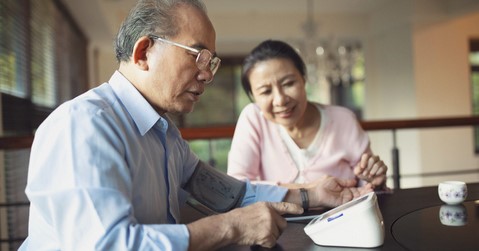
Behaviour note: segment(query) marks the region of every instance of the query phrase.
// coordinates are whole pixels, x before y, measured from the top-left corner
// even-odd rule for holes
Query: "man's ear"
[[[153,46],[153,42],[149,37],[145,36],[139,38],[135,44],[133,49],[132,56],[133,63],[143,70],[148,70],[148,66],[147,55],[148,49],[152,47]]]

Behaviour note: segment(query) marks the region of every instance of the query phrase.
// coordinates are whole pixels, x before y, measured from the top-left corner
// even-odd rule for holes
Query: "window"
[[[200,100],[195,106],[194,110],[189,114],[173,117],[179,127],[205,127],[223,125],[234,125],[241,111],[246,104],[251,102],[244,92],[241,85],[241,71],[242,57],[227,57],[222,59],[222,64],[215,76],[211,86],[207,86],[205,91]],[[194,140],[190,141],[190,146],[195,153],[204,161],[208,162],[222,171],[226,172],[228,152],[231,144],[231,139],[219,139],[215,140]]]
[[[2,135],[19,134],[32,134],[35,129],[46,117],[52,110],[65,100],[72,98],[87,90],[87,40],[71,19],[69,14],[61,4],[59,0],[0,0],[0,68],[1,130]],[[27,169],[29,157],[29,149],[0,151],[0,203],[28,205],[24,190],[26,185]],[[17,250],[27,233],[28,207],[22,206],[1,206],[0,211],[0,250]]]
[[[55,77],[55,56],[54,52],[56,39],[54,26],[55,16],[56,13],[52,1],[31,1],[31,17],[30,21],[31,33],[31,76],[31,99],[34,104],[36,104],[48,107],[54,107],[56,104],[55,96],[56,98]]]
[[[28,81],[26,72],[29,72],[28,46],[27,41],[29,41],[28,24],[27,15],[29,10],[23,6],[28,6],[28,0],[2,0],[0,3],[0,89],[3,93],[7,93],[22,97],[27,97],[28,93],[27,83]]]
[[[247,96],[242,89],[241,82],[241,71],[242,57],[222,57],[221,65],[212,83],[206,86],[205,91],[201,97],[200,102],[196,103],[193,111],[189,114],[175,115],[169,115],[176,122],[179,127],[206,127],[214,125],[228,125],[235,124],[238,116],[244,106],[250,102]]]
[[[479,39],[474,39],[470,41],[470,50],[469,59],[471,67],[471,73],[472,97],[473,115],[479,115]],[[475,149],[475,153],[479,153],[479,127],[475,126],[474,129],[474,133],[475,141],[474,139]]]
[[[84,92],[87,88],[87,41],[58,0],[1,0],[0,5],[0,91],[2,95],[2,102],[3,134],[19,134],[31,133],[48,114],[62,102]]]

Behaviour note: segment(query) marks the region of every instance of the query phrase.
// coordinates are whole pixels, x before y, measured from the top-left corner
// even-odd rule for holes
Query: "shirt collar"
[[[125,107],[128,112],[134,121],[141,135],[145,135],[160,119],[160,126],[163,128],[167,127],[168,124],[166,120],[160,116],[141,94],[119,71],[115,71],[111,77],[109,83],[120,101]]]

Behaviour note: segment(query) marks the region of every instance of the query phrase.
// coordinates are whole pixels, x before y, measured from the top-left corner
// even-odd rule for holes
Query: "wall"
[[[417,93],[417,111],[419,117],[444,116],[466,116],[472,114],[470,71],[468,54],[469,50],[469,41],[471,37],[479,38],[479,14],[475,13],[451,19],[441,20],[431,24],[418,26],[414,31],[414,48],[415,74]],[[456,129],[440,129],[423,131],[420,135],[422,160],[421,164],[423,172],[452,171],[478,169],[479,159],[474,153],[473,142],[473,128],[458,128]],[[454,178],[468,181],[479,181],[479,174],[457,176]],[[436,183],[442,179],[429,179],[427,183]]]
[[[417,118],[414,72],[413,51],[412,12],[413,8],[412,1],[397,1],[375,10],[370,19],[369,30],[366,51],[366,71],[367,80],[366,85],[365,120],[371,120]],[[417,130],[404,130],[396,133],[397,145],[400,151],[400,160],[401,174],[418,173],[421,165],[421,156],[419,151],[420,143]],[[393,147],[393,136],[391,132],[370,132],[371,146],[374,152],[380,156],[390,168],[392,174],[392,158],[391,151]],[[416,180],[403,179],[400,187],[412,187],[420,185]],[[388,185],[392,186],[392,181],[388,180]]]
[[[366,93],[366,119],[370,120],[381,119],[422,118],[448,116],[471,116],[471,99],[468,58],[468,39],[474,36],[479,38],[479,14],[467,14],[455,4],[452,9],[447,1],[422,0],[424,1],[400,1],[376,10],[371,17],[370,33],[366,54],[368,79]],[[427,176],[422,178],[411,176],[416,174],[478,169],[478,157],[474,154],[472,128],[459,127],[460,128],[408,130],[398,130],[397,135],[397,144],[400,151],[400,161],[402,180],[401,187],[412,187],[434,185],[445,179],[458,179],[466,181],[479,181],[479,174],[470,174],[446,176]],[[373,149],[391,166],[392,133],[384,132],[370,132]]]
[[[113,41],[111,47],[105,46],[101,47],[96,45],[90,45],[88,49],[89,53],[89,87],[91,88],[99,85],[109,80],[114,71],[118,69],[118,64],[117,64],[113,46]]]

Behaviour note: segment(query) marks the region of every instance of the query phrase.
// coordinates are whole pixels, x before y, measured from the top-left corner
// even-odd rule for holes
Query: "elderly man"
[[[230,244],[273,246],[287,223],[281,214],[301,214],[304,207],[336,206],[367,192],[370,188],[354,188],[355,181],[342,181],[327,177],[315,186],[302,191],[242,182],[213,169],[197,158],[166,113],[190,113],[219,67],[220,61],[215,52],[215,31],[200,0],[140,0],[127,17],[120,29],[116,42],[116,51],[119,67],[109,81],[60,106],[38,128],[32,148],[26,192],[30,200],[29,235],[19,250],[212,250]],[[179,224],[181,207],[184,202],[186,191],[206,205],[222,213],[187,224]]]

